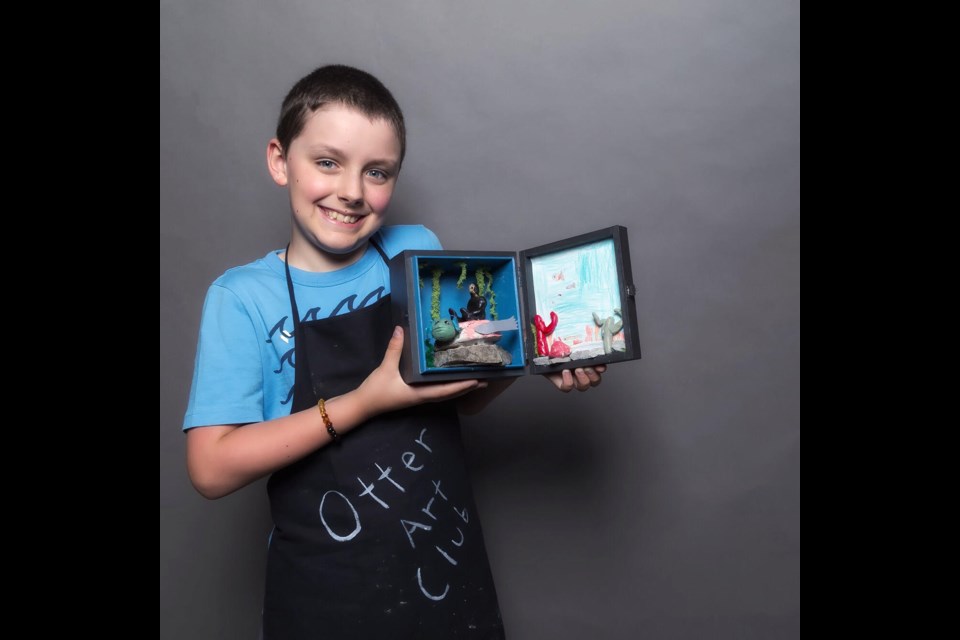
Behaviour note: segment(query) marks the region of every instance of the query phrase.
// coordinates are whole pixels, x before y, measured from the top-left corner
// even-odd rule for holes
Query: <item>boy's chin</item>
[[[343,255],[349,255],[365,249],[376,231],[364,235],[363,240],[361,240],[350,243],[330,243],[333,245],[326,249],[332,253]]]
[[[357,242],[346,244],[332,243],[328,244],[322,243],[318,245],[314,245],[316,249],[326,254],[333,259],[340,261],[349,259],[364,251],[369,243],[370,239],[374,234],[372,233]]]

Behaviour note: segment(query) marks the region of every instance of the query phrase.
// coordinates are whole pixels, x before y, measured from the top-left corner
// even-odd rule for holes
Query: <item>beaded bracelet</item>
[[[340,437],[334,428],[325,408],[325,402],[323,398],[320,398],[318,402],[318,406],[322,419],[331,438],[334,443],[339,441]]]

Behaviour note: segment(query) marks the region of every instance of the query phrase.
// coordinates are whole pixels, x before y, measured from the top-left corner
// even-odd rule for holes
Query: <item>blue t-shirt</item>
[[[276,250],[249,264],[228,270],[209,287],[203,309],[192,386],[183,426],[184,430],[199,426],[254,423],[289,415],[292,402],[295,371],[292,365],[294,354],[293,323],[283,261],[278,257],[282,250]],[[390,292],[389,270],[376,249],[368,244],[366,253],[354,264],[333,272],[317,273],[290,268],[301,320],[306,321],[341,315],[374,303]],[[434,250],[442,248],[437,238],[429,229],[419,225],[382,227],[376,236],[384,251],[390,258],[405,249]]]

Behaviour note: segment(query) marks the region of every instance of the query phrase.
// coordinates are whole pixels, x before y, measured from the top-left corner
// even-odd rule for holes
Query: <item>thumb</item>
[[[399,365],[400,358],[404,341],[404,335],[402,327],[396,326],[387,347],[383,360],[384,365],[396,369]]]

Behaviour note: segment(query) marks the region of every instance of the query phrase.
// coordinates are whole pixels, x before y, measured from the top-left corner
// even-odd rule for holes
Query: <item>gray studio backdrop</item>
[[[160,634],[163,639],[256,638],[269,520],[263,482],[211,503],[194,492],[185,473],[182,421],[190,381],[200,310],[207,285],[223,271],[286,244],[289,230],[287,201],[265,171],[264,157],[281,99],[294,81],[320,64],[339,62],[366,68],[384,80],[405,110],[409,129],[409,153],[390,214],[396,223],[425,223],[452,249],[518,250],[619,223],[629,227],[643,360],[612,366],[599,389],[563,396],[540,378],[522,379],[482,415],[463,420],[475,487],[509,638],[515,639],[650,638],[800,638],[800,8],[798,0],[713,0],[568,2],[419,0],[415,2],[211,0],[160,0]]]

